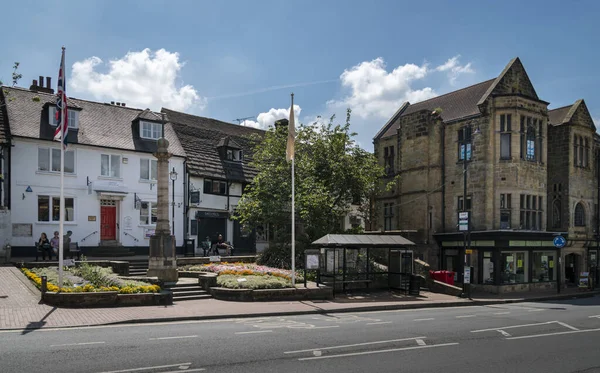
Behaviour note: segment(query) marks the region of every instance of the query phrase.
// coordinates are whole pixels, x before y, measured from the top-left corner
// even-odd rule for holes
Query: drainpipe
[[[189,224],[188,220],[189,184],[189,179],[186,166],[187,166],[187,160],[184,159],[183,164],[183,190],[184,194],[183,199],[183,232],[184,246],[186,240],[188,236],[188,224]]]
[[[441,210],[442,219],[441,220],[442,228],[442,232],[446,233],[445,214],[445,194],[446,186],[445,188],[446,183],[445,172],[445,125],[443,121],[441,121],[441,177],[442,191],[441,199],[442,203]]]

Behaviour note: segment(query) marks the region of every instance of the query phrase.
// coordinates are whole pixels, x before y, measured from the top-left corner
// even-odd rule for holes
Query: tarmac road
[[[168,372],[354,372],[358,373],[369,372],[542,372],[547,373],[600,372],[600,297],[573,300],[474,307],[463,307],[414,310],[218,320],[13,331],[0,331],[0,372]]]

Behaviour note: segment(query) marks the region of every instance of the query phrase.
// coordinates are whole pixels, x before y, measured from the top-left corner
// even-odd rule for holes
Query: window
[[[501,147],[500,154],[501,159],[511,159],[511,134],[512,118],[511,114],[501,114],[500,117]]]
[[[157,160],[147,159],[140,159],[140,179],[143,180],[157,180]]]
[[[149,139],[156,140],[160,138],[162,134],[162,124],[158,123],[150,122],[140,121],[140,137],[145,139]]]
[[[140,225],[152,225],[156,224],[157,218],[157,202],[149,202],[145,201],[141,203],[140,214]]]
[[[556,281],[557,270],[556,272],[555,267],[554,259],[556,255],[555,252],[549,251],[550,252],[534,251],[532,258],[533,262],[532,269],[532,282],[539,282]]]
[[[458,157],[459,161],[465,160],[465,150],[466,152],[466,161],[471,160],[471,148],[472,150],[471,142],[472,138],[471,133],[472,130],[470,126],[465,126],[458,131]]]
[[[526,160],[531,161],[536,161],[536,134],[535,123],[538,119],[533,119],[534,123],[532,126],[532,118],[528,116],[527,121],[526,147]]]
[[[38,171],[55,172],[60,172],[60,164],[61,150],[57,148],[38,148]],[[75,173],[75,160],[74,151],[66,151],[64,159],[65,173]]]
[[[465,205],[466,209],[464,210],[463,209],[463,196],[459,196],[458,199],[458,209],[459,213],[461,211],[471,211],[472,205],[471,200],[472,202],[471,196],[467,196],[466,207]]]
[[[243,158],[242,155],[242,151],[237,149],[227,149],[226,154],[226,160],[238,162],[241,162]]]
[[[101,154],[101,175],[107,177],[120,178],[120,171],[121,155],[115,155]]]
[[[38,222],[60,222],[60,197],[46,196],[38,196]],[[64,197],[65,207],[65,215],[64,220],[68,222],[74,221],[74,199],[69,197]]]
[[[393,207],[393,203],[384,203],[384,230],[386,231],[393,230],[393,220],[394,214]]]
[[[577,167],[579,166],[579,161],[578,157],[579,149],[578,136],[574,136],[573,154],[574,166]]]
[[[558,197],[553,201],[552,208],[552,219],[553,225],[552,223],[553,228],[561,228],[562,226],[562,214],[561,201]]]
[[[588,138],[585,138],[584,141],[583,160],[583,167],[588,169],[589,165],[588,161],[589,157],[589,142]]]
[[[199,235],[198,234],[198,221],[195,219],[191,219],[190,223],[190,235],[195,236]]]
[[[394,173],[394,146],[384,147],[384,163],[385,171],[387,175],[390,175]]]
[[[501,266],[500,270],[501,284],[524,283],[529,281],[528,270],[528,252],[520,251],[522,252],[501,252]]]
[[[192,204],[199,204],[200,202],[200,192],[198,191],[192,191],[190,194],[190,199]]]
[[[525,160],[542,162],[543,122],[544,120],[526,116],[520,116],[520,138],[521,142],[520,151],[520,157]]]
[[[511,217],[511,194],[500,194],[500,229],[510,229]]]
[[[540,196],[526,195],[521,194],[520,197],[520,229],[533,230],[542,230],[542,224],[543,218],[542,214],[543,210],[543,197]]]
[[[78,127],[79,112],[76,110],[69,109],[68,111],[67,109],[68,117],[68,128],[71,129],[77,129]],[[56,118],[57,107],[54,106],[49,108],[49,123],[54,127],[58,125],[58,122]]]
[[[209,179],[205,179],[204,182],[204,192],[210,194],[215,194],[226,195],[228,191],[227,188],[227,184],[225,181],[221,181]]]
[[[577,227],[583,227],[586,225],[585,218],[585,210],[582,204],[581,203],[577,203],[575,207],[574,218],[574,225]]]

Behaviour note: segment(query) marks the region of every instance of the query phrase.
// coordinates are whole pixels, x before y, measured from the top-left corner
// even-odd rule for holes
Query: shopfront
[[[441,247],[441,257],[442,269],[456,272],[455,279],[460,285],[465,262],[473,268],[471,283],[484,290],[496,293],[501,292],[522,291],[551,288],[555,288],[559,280],[560,257],[561,253],[559,249],[554,246],[553,239],[558,233],[546,232],[472,232],[470,242],[465,255],[465,248],[461,233],[455,234],[451,233],[437,235],[438,243]]]

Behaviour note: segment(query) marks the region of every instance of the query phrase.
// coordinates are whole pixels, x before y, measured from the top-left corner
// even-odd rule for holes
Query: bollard
[[[47,291],[47,276],[41,276],[41,291],[42,295],[46,293]]]

